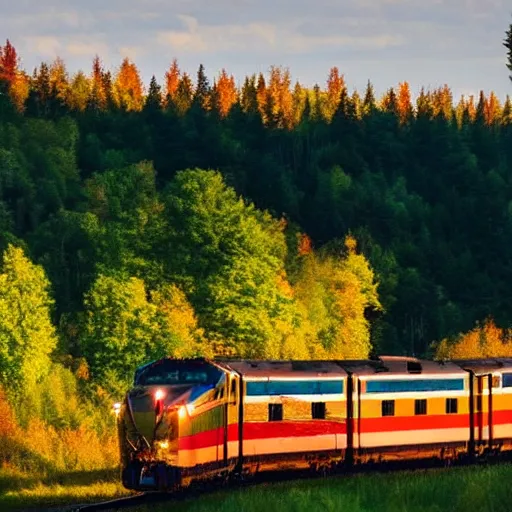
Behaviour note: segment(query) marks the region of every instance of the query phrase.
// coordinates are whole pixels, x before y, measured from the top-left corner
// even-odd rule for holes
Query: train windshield
[[[143,370],[136,378],[136,384],[141,385],[205,385],[210,384],[215,385],[219,380],[222,375],[221,371],[205,362],[195,362],[179,361],[166,359],[157,362]]]

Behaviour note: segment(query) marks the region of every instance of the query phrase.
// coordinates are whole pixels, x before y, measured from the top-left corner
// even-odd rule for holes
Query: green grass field
[[[133,512],[271,512],[342,511],[375,512],[500,511],[512,511],[512,464],[502,464],[463,468],[435,469],[386,473],[375,473],[261,484],[227,490],[219,490],[205,494],[196,499],[176,503],[171,501],[128,509]],[[78,474],[42,479],[32,478],[2,470],[0,474],[0,508],[1,512],[29,509],[37,510],[114,498],[129,495],[119,484],[117,471]]]
[[[332,512],[375,512],[500,511],[512,511],[512,464],[464,468],[434,469],[427,470],[364,474],[256,485],[248,488],[215,492],[194,500],[177,504],[169,503],[134,508],[133,511],[146,512],[305,512],[313,511]]]
[[[119,482],[119,470],[103,471],[47,474],[43,476],[35,476],[21,473],[16,470],[5,469],[0,469],[0,512],[27,510],[43,510],[59,506],[88,503],[111,499],[117,497],[129,495]]]

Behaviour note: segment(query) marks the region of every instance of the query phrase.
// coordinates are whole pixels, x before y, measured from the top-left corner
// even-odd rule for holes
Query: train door
[[[239,453],[239,442],[238,444],[239,434],[238,424],[239,418],[239,406],[240,376],[236,374],[230,374],[228,379],[227,400],[225,408],[224,450],[223,452],[224,464],[227,465],[237,457]]]
[[[225,434],[227,421],[226,420],[228,385],[229,381],[227,377],[222,377],[221,381],[218,383],[215,394],[215,400],[217,401],[215,419],[215,427],[216,447],[215,462],[221,466],[224,458],[225,444]]]
[[[492,444],[493,430],[492,403],[492,374],[477,374],[475,377],[475,386],[474,390],[475,396],[475,421],[474,425],[475,431],[475,444],[477,449],[477,453],[481,452],[491,444]]]

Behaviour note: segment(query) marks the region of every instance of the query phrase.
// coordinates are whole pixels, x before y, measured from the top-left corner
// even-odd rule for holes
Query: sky
[[[331,66],[338,66],[350,89],[362,92],[370,79],[379,94],[403,81],[408,81],[415,96],[422,87],[433,88],[449,84],[457,101],[461,94],[477,94],[481,89],[488,93],[491,89],[502,99],[512,92],[512,85],[506,65],[506,50],[502,43],[512,19],[512,4],[507,0],[166,0],[0,0],[0,46],[8,37],[20,55],[23,68],[30,72],[43,61],[51,62],[57,55],[63,58],[71,74],[81,69],[89,73],[94,55],[100,56],[106,68],[115,71],[125,56],[136,62],[146,86],[154,73],[160,83],[173,58],[177,58],[181,69],[195,75],[200,62],[204,65],[210,81],[224,68],[241,83],[246,75],[268,71],[272,64],[289,68],[293,79],[307,86],[319,85],[324,88]]]

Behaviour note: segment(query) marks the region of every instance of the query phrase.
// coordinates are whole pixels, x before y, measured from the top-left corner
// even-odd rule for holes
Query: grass
[[[512,510],[510,487],[512,479],[512,464],[502,464],[473,467],[461,467],[445,469],[363,474],[267,484],[229,491],[223,490],[179,503],[168,502],[163,504],[137,507],[129,510],[140,512],[295,512],[435,512],[444,511],[467,512],[471,510],[499,512]]]
[[[272,483],[259,484],[242,488],[225,489],[203,494],[197,498],[178,502],[170,501],[124,509],[133,512],[313,512],[317,511],[326,512],[436,512],[443,511],[466,512],[470,510],[499,512],[512,510],[509,483],[512,479],[512,464],[472,466],[386,473],[373,473]],[[120,486],[117,469],[94,472],[81,472],[36,478],[4,469],[0,471],[0,511],[40,510],[111,499],[130,494]]]
[[[130,495],[119,482],[119,470],[84,471],[64,473],[55,472],[40,476],[33,476],[14,469],[2,468],[0,472],[0,508],[1,512],[28,510],[36,510],[40,511],[61,506],[95,502]]]

